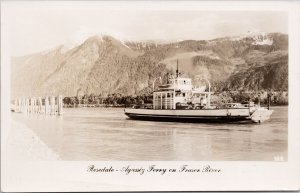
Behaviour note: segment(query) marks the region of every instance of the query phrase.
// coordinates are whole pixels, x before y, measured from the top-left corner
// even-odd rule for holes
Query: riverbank
[[[97,96],[92,94],[90,95],[68,97],[64,97],[63,101],[64,105],[64,108],[81,107],[117,107],[121,108],[127,107],[131,107],[135,105],[148,104],[153,104],[153,95],[149,93],[144,95],[134,96],[123,96],[119,94],[113,94],[106,97],[103,97],[100,95]],[[284,106],[288,105],[288,91],[221,91],[219,92],[212,92],[211,99],[211,103],[218,105],[235,102],[242,103],[252,101],[258,104],[259,102],[262,106],[266,106],[269,104],[272,106]]]
[[[2,139],[2,159],[9,161],[54,161],[60,159],[57,153],[53,151],[42,141],[40,139],[32,130],[28,128],[23,124],[12,120],[11,123],[10,128],[8,127],[2,130],[2,134],[4,135]]]

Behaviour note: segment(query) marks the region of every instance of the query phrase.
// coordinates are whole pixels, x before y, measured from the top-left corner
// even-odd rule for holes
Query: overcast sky
[[[54,7],[50,8],[35,5],[26,7],[18,6],[9,7],[2,19],[9,27],[11,42],[11,53],[15,56],[28,54],[49,49],[62,44],[68,44],[79,43],[90,36],[97,34],[106,34],[122,40],[130,40],[134,41],[143,40],[174,40],[193,39],[197,40],[210,39],[226,36],[234,36],[244,34],[250,30],[269,32],[275,32],[288,33],[288,20],[286,12],[266,11],[184,11],[161,10],[159,11],[143,10],[104,10],[100,8],[88,9],[81,8],[71,9],[64,7],[57,9]]]

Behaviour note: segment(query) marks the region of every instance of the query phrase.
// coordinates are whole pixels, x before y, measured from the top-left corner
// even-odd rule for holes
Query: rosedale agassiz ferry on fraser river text
[[[273,111],[268,108],[261,107],[260,105],[249,101],[247,104],[235,103],[227,103],[220,105],[211,105],[211,87],[210,83],[207,79],[203,79],[208,83],[208,89],[206,92],[206,86],[198,87],[193,87],[191,78],[182,77],[178,70],[178,60],[177,62],[177,68],[175,77],[172,75],[168,76],[167,84],[164,84],[158,87],[158,89],[153,91],[153,105],[149,108],[143,108],[139,107],[127,108],[124,109],[126,115],[133,119],[157,121],[166,121],[189,122],[250,122],[261,123],[269,119]]]

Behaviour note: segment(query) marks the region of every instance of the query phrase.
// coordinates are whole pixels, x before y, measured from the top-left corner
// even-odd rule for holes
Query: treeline
[[[109,96],[104,97],[100,94],[101,95],[95,95],[93,94],[80,96],[66,97],[63,98],[64,107],[116,107],[129,107],[135,105],[141,105],[147,103],[152,103],[152,95],[131,96],[124,96],[121,94],[116,93],[112,94],[107,95]]]
[[[250,101],[254,102],[256,104],[260,103],[262,105],[267,105],[268,103],[269,98],[270,100],[270,105],[275,105],[273,106],[280,105],[288,105],[288,92],[284,91],[254,91],[250,92],[236,91],[222,91],[224,92],[215,93],[212,97],[211,102],[217,104],[235,102],[242,103]]]
[[[130,107],[134,105],[152,104],[153,100],[153,95],[149,94],[145,94],[138,96],[124,96],[118,93],[113,93],[115,94],[110,94],[105,97],[101,95],[95,95],[93,94],[80,96],[66,97],[63,98],[64,107]],[[248,101],[252,101],[257,104],[266,105],[268,104],[268,96],[270,99],[270,105],[288,105],[288,92],[280,91],[273,92],[271,91],[248,92],[236,91],[225,91],[223,92],[215,92],[211,97],[211,103],[218,105],[218,104],[234,102],[243,103]]]

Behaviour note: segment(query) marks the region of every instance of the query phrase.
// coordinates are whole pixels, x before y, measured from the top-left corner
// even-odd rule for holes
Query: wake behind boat
[[[133,119],[160,121],[195,122],[249,122],[261,123],[269,119],[273,111],[268,108],[260,107],[260,105],[256,105],[252,102],[248,102],[247,104],[235,103],[228,103],[220,105],[211,105],[211,87],[210,83],[207,79],[203,79],[208,83],[208,92],[205,86],[199,87],[193,87],[191,79],[182,77],[178,70],[178,61],[177,64],[176,77],[172,75],[168,76],[167,84],[159,86],[157,90],[153,92],[153,103],[152,107],[146,106],[143,108],[138,107],[130,108],[126,108],[124,111],[127,116]]]

